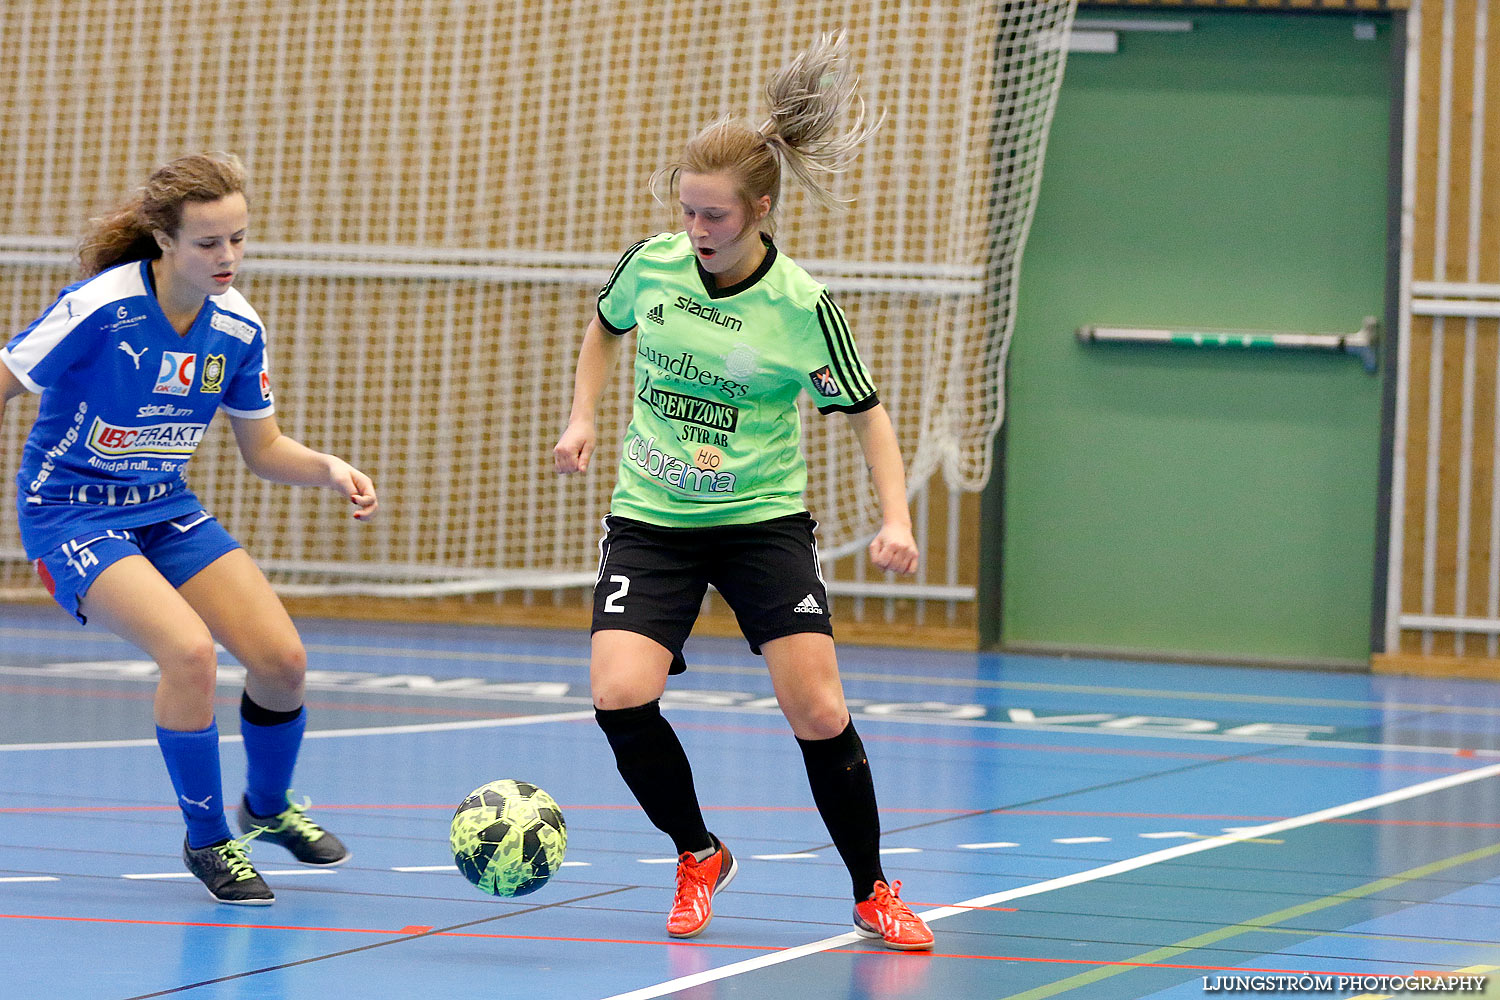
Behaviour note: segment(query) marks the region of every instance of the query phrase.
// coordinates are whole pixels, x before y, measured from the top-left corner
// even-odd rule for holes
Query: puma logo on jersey
[[[663,306],[659,303],[648,311],[647,318],[658,325],[664,325],[664,317]]]
[[[212,795],[205,797],[202,801],[192,799],[183,794],[179,794],[182,801],[189,805],[194,806],[204,811],[209,811],[209,804],[213,797]]]
[[[813,595],[809,593],[794,609],[794,613],[802,613],[823,615],[823,609]]]
[[[140,361],[148,349],[142,349],[138,352],[133,349],[128,343],[122,340],[118,344],[118,349],[126,353],[131,356],[136,370],[140,370]]]

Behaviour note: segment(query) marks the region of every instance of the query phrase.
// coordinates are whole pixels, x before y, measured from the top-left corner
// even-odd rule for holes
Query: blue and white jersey
[[[63,289],[54,304],[0,350],[0,359],[27,389],[41,394],[39,413],[25,444],[17,482],[21,532],[28,558],[34,558],[93,528],[137,528],[201,509],[181,474],[218,408],[236,417],[264,418],[275,412],[266,363],[263,321],[234,288],[209,298],[185,335],[176,333],[154,295],[145,260],[120,265]]]

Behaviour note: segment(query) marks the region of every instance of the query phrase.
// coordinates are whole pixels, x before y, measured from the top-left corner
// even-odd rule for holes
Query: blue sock
[[[187,827],[189,847],[200,848],[229,839],[231,835],[224,812],[219,752],[219,735],[215,721],[201,731],[175,731],[156,727],[157,739]]]
[[[306,710],[299,708],[292,720],[273,725],[259,725],[245,718],[242,710],[241,727],[247,760],[247,781],[246,802],[250,811],[260,817],[274,816],[287,808],[287,795],[306,724]]]

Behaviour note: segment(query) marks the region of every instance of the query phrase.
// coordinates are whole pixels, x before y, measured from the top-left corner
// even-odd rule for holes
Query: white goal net
[[[723,113],[762,114],[761,84],[820,31],[845,27],[867,105],[888,117],[837,190],[856,201],[848,213],[818,211],[790,183],[777,230],[780,246],[834,291],[900,433],[914,492],[940,473],[951,489],[975,490],[985,482],[1003,406],[1003,368],[1021,252],[1032,212],[1074,4],[1071,0],[838,0],[656,0],[337,0],[240,3],[227,0],[17,0],[0,11],[0,309],[7,337],[30,322],[68,280],[84,220],[115,204],[157,164],[187,151],[237,151],[250,170],[251,242],[239,287],[267,321],[280,424],[290,435],[369,470],[382,494],[382,516],[368,528],[352,524],[332,493],[262,484],[245,470],[220,420],[189,467],[189,483],[266,568],[282,593],[442,594],[591,584],[628,401],[628,377],[618,372],[601,417],[601,451],[587,476],[555,477],[550,452],[568,414],[574,359],[598,289],[620,253],[640,237],[674,227],[676,214],[650,200],[646,178],[704,124]],[[878,524],[875,496],[845,420],[804,416],[811,477],[807,502],[821,524],[824,551],[854,551]],[[0,435],[0,583],[20,588],[25,574],[14,518],[14,473],[35,403],[25,398],[10,405]]]

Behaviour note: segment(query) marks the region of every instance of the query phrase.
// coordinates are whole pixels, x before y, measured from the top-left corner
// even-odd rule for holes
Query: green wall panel
[[[1041,645],[1248,659],[1357,662],[1369,657],[1380,419],[1380,381],[1350,355],[1079,344],[1073,330],[1084,325],[1349,332],[1384,312],[1392,52],[1385,22],[1372,42],[1357,40],[1349,17],[1190,13],[1192,33],[1122,34],[1120,53],[1070,56],[1050,141],[1040,202],[1026,253],[1007,384],[1000,637],[1005,646]]]

